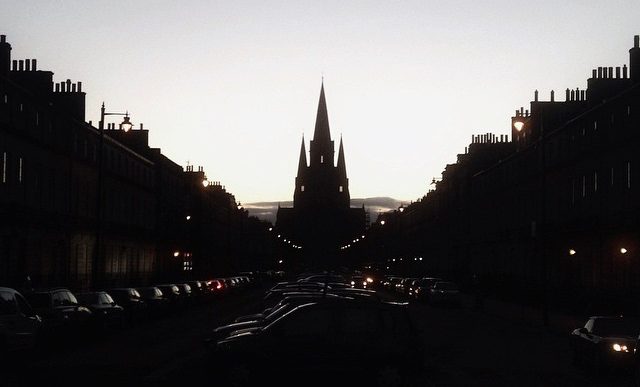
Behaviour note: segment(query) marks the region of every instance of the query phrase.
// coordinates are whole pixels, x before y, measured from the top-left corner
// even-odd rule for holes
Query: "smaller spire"
[[[340,140],[339,151],[337,165],[338,173],[340,177],[340,178],[345,179],[347,178],[346,167],[343,145],[342,136],[341,134]]]
[[[303,174],[307,167],[306,151],[304,139],[304,133],[302,136],[302,140],[300,153],[299,160],[298,172],[298,176],[300,176]]]

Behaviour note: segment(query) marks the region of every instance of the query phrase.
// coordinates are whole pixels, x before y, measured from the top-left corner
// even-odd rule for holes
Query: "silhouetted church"
[[[363,234],[365,227],[365,208],[351,208],[348,182],[343,144],[341,138],[336,166],[334,162],[335,148],[331,137],[324,88],[322,84],[313,138],[310,142],[309,161],[308,165],[304,137],[302,141],[295,187],[293,208],[278,208],[276,230],[281,236],[302,247],[301,251],[306,263],[318,267],[333,263],[339,256],[340,247]]]

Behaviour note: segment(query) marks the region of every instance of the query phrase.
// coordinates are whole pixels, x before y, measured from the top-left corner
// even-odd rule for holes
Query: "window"
[[[8,95],[6,94],[4,94],[4,103],[7,104],[8,102]]]
[[[39,112],[36,112],[35,115],[35,125],[38,126],[40,125],[40,116]]]
[[[627,115],[630,116],[631,114],[631,108],[629,104],[627,107]]]
[[[305,191],[305,187],[303,184],[300,188],[301,192],[304,192]]]
[[[22,182],[23,178],[23,159],[24,158],[20,157],[18,159],[18,182]]]
[[[597,121],[594,121],[593,124],[593,129],[596,130],[597,130]]]
[[[8,292],[0,292],[0,315],[12,315],[17,313],[17,307],[14,299],[12,293]]]
[[[21,102],[18,107],[19,108],[19,112],[23,112],[24,108],[23,104]]]
[[[342,193],[343,191],[343,186],[341,186],[343,185],[339,186],[339,192]]]
[[[321,163],[324,163],[324,155],[321,155],[320,160]]]
[[[611,184],[613,187],[614,183],[614,167],[611,167]]]
[[[597,192],[598,188],[598,177],[597,172],[598,171],[594,172],[594,192]]]
[[[7,152],[3,152],[2,161],[2,183],[6,183],[7,179]]]

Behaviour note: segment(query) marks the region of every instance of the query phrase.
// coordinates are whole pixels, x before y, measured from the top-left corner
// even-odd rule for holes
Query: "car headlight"
[[[625,345],[621,345],[617,343],[616,343],[612,345],[612,349],[617,352],[628,352],[628,347]]]

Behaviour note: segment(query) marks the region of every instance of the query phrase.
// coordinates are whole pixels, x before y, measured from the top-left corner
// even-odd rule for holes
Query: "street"
[[[203,305],[196,305],[160,319],[145,322],[133,327],[112,331],[88,341],[58,348],[50,348],[23,357],[2,373],[9,376],[2,379],[2,386],[59,385],[172,385],[210,383],[217,379],[216,367],[211,363],[202,341],[211,329],[240,315],[258,311],[262,290],[252,289],[242,294],[229,295]],[[630,374],[610,372],[600,375],[572,365],[568,334],[549,331],[535,324],[528,324],[520,318],[506,318],[486,308],[481,311],[473,309],[470,297],[464,297],[462,307],[450,307],[410,304],[411,314],[422,333],[427,350],[422,371],[411,383],[417,386],[584,386],[631,385]]]

